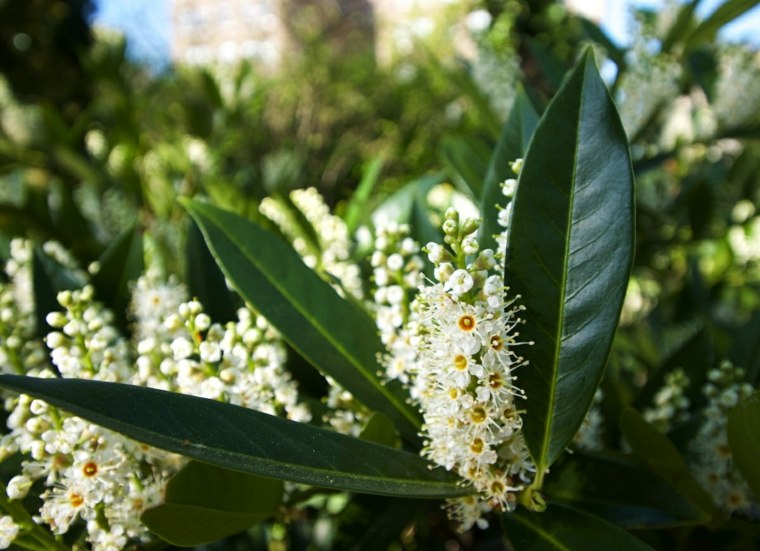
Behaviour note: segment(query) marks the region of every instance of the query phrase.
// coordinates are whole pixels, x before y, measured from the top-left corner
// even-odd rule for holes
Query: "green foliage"
[[[596,69],[593,55],[589,51],[551,103],[536,130],[519,179],[509,237],[506,278],[526,309],[526,322],[521,338],[536,343],[523,353],[530,363],[520,374],[521,384],[529,398],[526,405],[525,436],[538,470],[537,487],[543,475],[564,450],[582,423],[604,370],[620,312],[633,256],[633,180],[627,142],[614,106]]]
[[[510,543],[517,549],[527,549],[544,551],[580,549],[588,545],[589,538],[593,536],[594,544],[601,547],[625,550],[643,550],[651,548],[618,527],[578,509],[552,504],[542,513],[520,511],[513,515],[504,516],[504,519]]]
[[[440,470],[431,470],[428,463],[416,455],[299,423],[294,423],[248,409],[185,395],[120,384],[80,380],[47,380],[0,374],[0,386],[33,395],[72,413],[141,441],[212,465],[263,476],[291,480],[323,487],[408,497],[446,497],[467,494],[469,490],[458,485],[455,477]]]
[[[141,521],[164,540],[175,545],[184,547],[210,543],[239,532],[275,514],[282,500],[282,481],[252,476],[196,462],[190,462],[168,482],[164,503],[144,512],[141,517]]]
[[[390,62],[375,63],[359,27],[318,6],[326,19],[311,26],[306,13],[294,13],[287,25],[304,47],[268,74],[249,62],[225,67],[173,67],[156,74],[127,59],[124,40],[83,26],[88,2],[32,2],[21,11],[6,3],[0,35],[9,47],[0,57],[0,231],[0,372],[0,386],[50,403],[7,395],[9,434],[3,439],[0,513],[20,527],[14,544],[27,549],[86,548],[103,529],[120,529],[107,504],[51,522],[39,503],[77,505],[87,459],[105,460],[129,444],[88,423],[75,453],[54,447],[76,415],[136,439],[142,466],[121,479],[137,513],[145,509],[140,492],[174,474],[162,498],[141,514],[143,523],[169,544],[229,548],[400,549],[452,548],[607,549],[758,548],[758,376],[760,372],[760,70],[756,48],[723,42],[718,32],[758,2],[727,0],[702,17],[696,1],[673,4],[659,12],[639,8],[633,46],[617,45],[599,26],[548,0],[488,1],[487,25],[470,33],[477,55],[465,62],[452,56],[449,30],[439,30]],[[497,249],[508,202],[512,215],[502,279],[513,315],[525,320],[493,341],[493,312],[474,311],[479,346],[512,347],[515,356],[489,364],[485,352],[447,402],[423,421],[411,348],[455,371],[462,363],[429,334],[452,320],[420,325],[419,285],[441,288],[427,314],[472,307],[489,271],[471,268],[485,248]],[[442,419],[457,427],[477,419],[482,400],[504,400],[501,418],[517,421],[495,449],[500,473],[487,455],[466,473],[455,464],[432,468],[430,424]],[[455,515],[463,496],[491,512],[465,533],[441,511],[440,498]],[[316,222],[289,192],[315,185],[325,199]],[[77,362],[89,364],[79,377],[115,380],[209,396],[214,400],[140,387],[67,378]],[[62,310],[87,282],[95,291],[74,314]],[[464,477],[480,469],[497,481],[478,492]],[[258,208],[273,200],[288,212],[293,228]],[[330,32],[350,27],[353,47],[345,56]],[[134,281],[146,274],[163,284],[145,298]],[[236,405],[261,391],[266,414]],[[510,375],[481,384],[478,373],[496,365]],[[147,304],[162,315],[146,330],[139,309]],[[518,177],[517,195],[505,198],[501,183]],[[477,235],[478,253],[464,252],[464,235]],[[438,242],[449,246],[435,270],[431,264]],[[507,463],[527,448],[533,464]],[[350,292],[343,278],[348,266],[359,283]],[[391,365],[413,384],[387,380]],[[338,250],[327,243],[330,232],[345,233]],[[278,381],[265,380],[272,364],[281,367]],[[299,411],[282,406],[297,391]],[[594,60],[616,73],[601,79]],[[13,476],[36,476],[30,489]],[[396,238],[404,253],[383,250]],[[508,379],[509,399],[495,392]],[[131,531],[130,546],[148,533]],[[479,436],[461,447],[479,450]],[[465,395],[474,402],[451,409]]]
[[[342,298],[326,283],[304,264],[296,253],[278,238],[249,221],[200,202],[187,202],[186,206],[203,231],[209,246],[223,270],[242,297],[264,315],[283,335],[292,347],[324,373],[331,376],[367,406],[383,413],[393,420],[401,433],[409,440],[415,441],[420,422],[417,413],[406,403],[399,389],[382,383],[378,375],[377,355],[381,352],[381,345],[370,316]]]
[[[738,404],[729,414],[727,430],[728,438],[736,465],[756,495],[760,494],[760,472],[756,460],[760,445],[756,428],[760,417],[760,395],[755,393]]]

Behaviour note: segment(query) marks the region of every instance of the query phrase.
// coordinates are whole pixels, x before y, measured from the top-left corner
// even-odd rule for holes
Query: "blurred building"
[[[395,45],[403,49],[416,37],[423,37],[434,29],[436,12],[458,0],[172,0],[172,27],[171,52],[174,61],[189,64],[232,63],[242,59],[249,59],[266,67],[277,67],[287,53],[309,45],[311,41],[318,39],[328,43],[335,49],[351,53],[373,49],[381,61],[387,59]]]
[[[241,59],[251,59],[268,66],[277,64],[287,41],[287,34],[281,17],[280,0],[172,0],[172,28],[171,51],[173,60],[182,63],[201,65],[217,62],[231,63]]]

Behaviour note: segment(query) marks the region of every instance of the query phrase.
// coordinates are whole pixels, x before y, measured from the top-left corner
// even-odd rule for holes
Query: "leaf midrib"
[[[53,397],[46,393],[12,385],[2,385],[11,387],[17,392],[40,396],[50,403],[73,414],[90,420],[105,427],[122,427],[111,429],[128,434],[123,428],[142,436],[129,436],[152,445],[209,463],[209,454],[202,453],[208,451],[220,458],[224,458],[230,462],[224,462],[224,467],[250,474],[264,474],[258,471],[242,470],[233,461],[237,458],[244,458],[248,464],[256,463],[268,468],[271,475],[283,467],[288,471],[313,473],[323,479],[335,478],[351,481],[366,481],[373,486],[380,485],[384,481],[413,488],[424,488],[451,490],[462,488],[457,492],[445,492],[448,496],[467,495],[467,491],[456,483],[443,481],[423,481],[419,479],[392,477],[378,475],[349,473],[310,466],[305,463],[287,463],[279,460],[250,455],[237,451],[233,451],[196,443],[187,444],[186,440],[169,436],[154,429],[148,429],[137,424],[104,416],[93,409],[84,407],[66,400]],[[284,479],[301,481],[308,484],[314,484],[313,480],[300,476],[296,473],[296,477]],[[408,494],[396,492],[385,495],[403,496]],[[199,453],[191,455],[187,452],[195,451]],[[434,497],[426,492],[425,497]],[[339,487],[334,484],[326,487]],[[373,488],[365,488],[364,491],[369,491]],[[282,475],[276,475],[280,480]],[[419,457],[409,454],[416,459]]]
[[[547,404],[547,417],[541,449],[541,457],[536,471],[542,473],[548,465],[549,448],[554,424],[554,406],[560,367],[560,353],[565,313],[565,300],[567,291],[568,266],[570,258],[570,250],[572,227],[572,216],[576,192],[577,164],[581,127],[579,114],[579,122],[576,126],[576,132],[573,156],[572,173],[572,181],[568,195],[567,226],[561,283],[557,325],[552,362],[553,370],[548,403]],[[581,94],[578,114],[582,113],[586,95]],[[583,83],[586,79],[586,74],[584,70]]]

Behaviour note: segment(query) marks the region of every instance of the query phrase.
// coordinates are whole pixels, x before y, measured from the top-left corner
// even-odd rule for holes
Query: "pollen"
[[[468,364],[468,360],[467,359],[464,355],[459,354],[455,356],[454,361],[454,366],[457,370],[462,371],[466,369]]]
[[[475,329],[477,323],[475,317],[469,314],[465,314],[460,317],[458,321],[458,327],[463,331],[469,332]]]
[[[76,508],[81,507],[84,503],[84,499],[82,495],[76,492],[70,492],[68,496],[71,506]]]
[[[502,350],[504,345],[503,344],[503,339],[498,335],[493,335],[490,339],[490,345],[493,350],[498,351]]]
[[[487,413],[485,409],[481,406],[475,406],[470,413],[470,416],[473,422],[477,423],[481,423],[485,421],[487,417]]]
[[[82,468],[83,474],[87,477],[94,477],[98,472],[98,466],[96,462],[90,461],[85,464]]]

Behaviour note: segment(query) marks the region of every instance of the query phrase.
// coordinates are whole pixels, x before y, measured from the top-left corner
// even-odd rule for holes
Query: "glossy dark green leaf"
[[[253,410],[202,398],[130,385],[73,379],[44,379],[0,374],[0,387],[31,395],[73,414],[147,444],[216,466],[271,478],[290,480],[327,488],[406,497],[443,497],[467,494],[468,490],[458,485],[456,476],[442,469],[430,469],[430,464],[419,456],[305,424],[290,421]]]
[[[732,409],[728,416],[727,428],[728,438],[735,464],[754,493],[756,497],[760,496],[760,464],[757,460],[760,456],[760,411],[760,392],[755,392]]]
[[[624,530],[598,517],[571,507],[552,503],[543,513],[530,512],[520,509],[510,514],[503,515],[507,536],[515,551],[573,551],[587,549],[608,549],[618,551],[643,551],[651,548]]]
[[[191,546],[212,542],[239,532],[276,513],[282,500],[283,482],[279,480],[264,478],[193,461],[188,464],[168,482],[163,503],[144,512],[140,520],[153,532],[169,543],[180,546]]]
[[[296,252],[284,242],[255,223],[208,204],[188,200],[185,205],[201,229],[212,253],[225,274],[240,295],[275,326],[289,344],[314,366],[333,378],[365,405],[390,417],[408,440],[416,441],[420,414],[406,402],[403,389],[398,386],[383,384],[378,375],[380,368],[377,358],[383,347],[372,319],[363,311],[339,296],[335,290],[306,266]]]
[[[108,246],[99,259],[99,271],[93,276],[92,281],[97,291],[97,298],[102,301],[117,315],[121,327],[126,329],[127,325],[126,313],[131,297],[130,283],[135,281],[142,274],[144,266],[142,233],[139,228],[135,225],[122,233]]]
[[[495,249],[496,245],[494,235],[501,233],[503,229],[498,223],[498,205],[502,207],[506,206],[507,201],[502,192],[500,184],[508,178],[517,178],[508,164],[519,158],[523,158],[538,122],[538,115],[523,88],[519,86],[513,107],[504,125],[497,145],[493,152],[485,176],[480,206],[483,223],[480,230],[480,239],[481,247]]]
[[[594,454],[588,455],[576,453],[553,468],[543,488],[550,501],[560,501],[575,506],[615,524],[627,528],[658,528],[701,523],[705,522],[709,517],[669,486],[663,479],[644,468],[637,462],[623,456],[607,454]]]
[[[620,418],[620,427],[623,435],[636,457],[655,473],[664,479],[672,487],[702,510],[708,513],[714,513],[714,508],[711,497],[697,482],[692,475],[680,451],[667,437],[659,432],[651,425],[634,409],[629,407],[624,410]]]
[[[550,104],[534,134],[520,177],[514,202],[506,267],[506,280],[513,296],[520,295],[525,325],[520,328],[520,340],[536,343],[520,349],[530,365],[520,369],[519,383],[527,394],[524,434],[539,473],[550,466],[565,449],[580,426],[602,376],[622,306],[632,262],[634,233],[633,178],[627,140],[617,113],[589,50]]]
[[[221,323],[236,320],[236,305],[233,294],[227,287],[224,276],[207,246],[200,230],[194,222],[190,221],[188,229],[186,248],[186,276],[188,288],[190,295],[198,299],[204,306],[205,312],[216,322]]]

